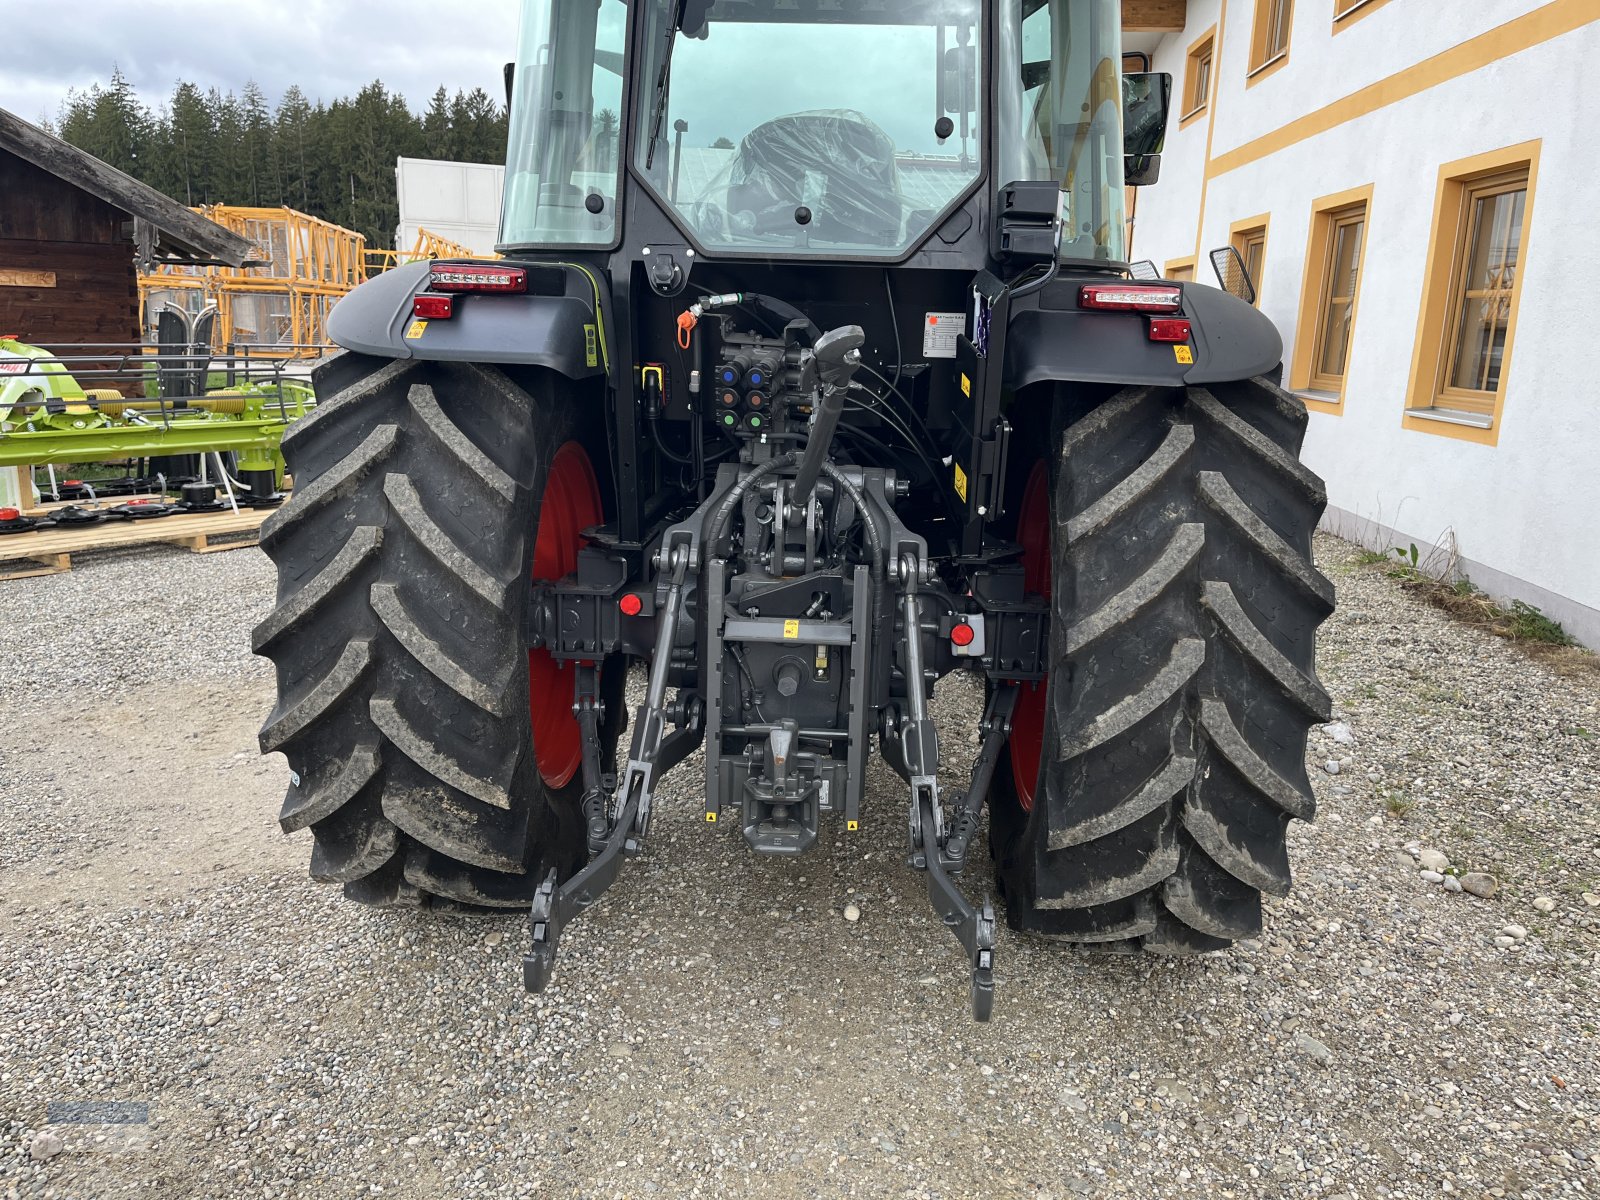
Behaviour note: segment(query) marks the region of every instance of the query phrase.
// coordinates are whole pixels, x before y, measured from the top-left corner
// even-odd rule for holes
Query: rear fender
[[[1283,343],[1275,326],[1256,308],[1217,288],[1193,283],[1183,283],[1183,315],[1190,319],[1193,335],[1189,345],[1153,342],[1148,338],[1148,317],[1137,313],[1089,311],[1078,308],[1079,280],[1063,281],[1039,293],[1033,304],[1012,309],[1006,344],[1005,385],[1014,392],[1038,382],[1053,381],[1177,387],[1273,375],[1282,359]]]
[[[329,337],[343,348],[378,357],[541,366],[576,380],[604,375],[608,364],[604,302],[599,281],[587,268],[572,264],[506,262],[528,270],[527,294],[457,294],[452,318],[423,320],[413,316],[413,298],[428,289],[432,261],[424,261],[397,267],[362,284],[335,304],[328,321]]]

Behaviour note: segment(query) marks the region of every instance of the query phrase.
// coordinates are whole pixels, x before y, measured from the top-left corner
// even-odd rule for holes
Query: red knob
[[[950,634],[950,639],[955,646],[964,647],[971,645],[975,639],[975,629],[969,624],[962,622],[954,625]]]
[[[634,593],[625,593],[619,598],[618,605],[621,612],[626,616],[632,617],[639,615],[643,607],[642,597]]]

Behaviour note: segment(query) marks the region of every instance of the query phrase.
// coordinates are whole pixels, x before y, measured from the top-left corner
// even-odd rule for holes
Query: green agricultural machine
[[[316,406],[310,383],[284,374],[284,364],[269,360],[214,359],[208,350],[112,345],[40,347],[0,336],[0,467],[44,467],[49,481],[39,489],[46,498],[79,501],[141,491],[195,489],[185,495],[186,510],[222,508],[218,493],[237,503],[276,507],[285,471],[279,445],[284,429]],[[99,480],[57,480],[56,465],[128,463],[119,473],[95,472]]]
[[[905,829],[907,861],[963,951],[973,1013],[991,1014],[998,911],[976,877],[991,877],[1010,927],[1028,935],[1169,954],[1215,951],[1262,928],[1262,897],[1289,891],[1286,824],[1314,812],[1304,756],[1308,728],[1330,712],[1314,671],[1315,634],[1334,597],[1310,558],[1324,487],[1297,459],[1308,415],[1281,386],[1282,339],[1260,312],[1219,288],[1133,277],[1123,189],[1156,181],[1171,79],[1123,74],[1119,0],[525,0],[516,60],[506,68],[511,115],[500,260],[412,263],[361,286],[335,308],[329,335],[346,350],[315,373],[318,408],[283,438],[296,489],[260,539],[278,567],[277,606],[253,637],[277,668],[278,699],[259,740],[292,768],[281,826],[312,831],[311,871],[363,904],[527,909],[526,987],[546,987],[563,930],[648,849],[663,776],[698,753],[706,836],[734,836],[757,855],[797,856],[883,820]],[[981,747],[965,787],[940,783],[941,739],[928,703],[938,681],[956,671],[982,681]],[[876,753],[905,780],[899,794],[869,793],[866,766]],[[644,666],[642,698],[624,713],[629,664]]]

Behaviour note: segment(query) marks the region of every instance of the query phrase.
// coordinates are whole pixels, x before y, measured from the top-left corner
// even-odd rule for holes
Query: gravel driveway
[[[1320,539],[1318,557],[1339,586],[1341,609],[1326,629],[1321,672],[1339,711],[1310,748],[1322,815],[1290,833],[1298,886],[1270,909],[1263,939],[1199,960],[1089,954],[1001,932],[995,1022],[969,1022],[960,953],[932,917],[919,878],[902,866],[903,787],[885,771],[873,776],[862,833],[791,862],[758,859],[701,822],[692,764],[670,776],[648,854],[564,940],[554,985],[542,998],[521,992],[522,918],[363,911],[306,878],[309,835],[281,836],[274,822],[287,768],[255,754],[254,733],[271,700],[270,667],[247,654],[247,632],[270,602],[271,569],[255,549],[202,557],[169,550],[87,560],[69,575],[0,584],[8,612],[0,675],[0,1197],[906,1196],[1567,1197],[1600,1194],[1600,1004],[1600,672],[1560,673],[1413,600],[1339,541]],[[978,695],[956,679],[938,697],[952,784],[969,764]]]

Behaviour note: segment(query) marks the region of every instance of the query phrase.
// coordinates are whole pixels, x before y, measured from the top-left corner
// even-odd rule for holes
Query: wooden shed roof
[[[174,263],[222,264],[239,267],[260,257],[254,244],[199,215],[156,190],[74,146],[0,108],[0,147],[129,214],[135,222],[135,239],[153,260]]]

